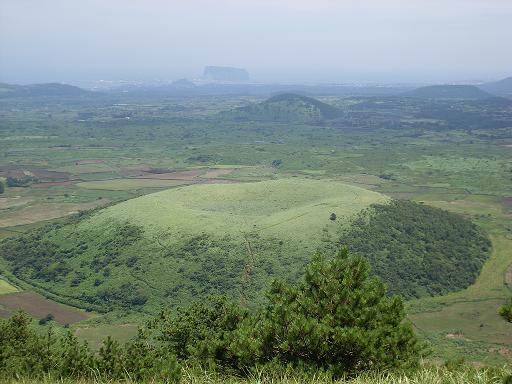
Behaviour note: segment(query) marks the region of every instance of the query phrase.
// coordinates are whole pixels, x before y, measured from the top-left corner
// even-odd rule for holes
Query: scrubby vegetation
[[[9,319],[0,321],[0,379],[21,378],[41,379],[45,377],[78,379],[83,378],[100,378],[111,380],[130,378],[137,381],[150,378],[155,379],[160,378],[169,382],[178,381],[180,376],[179,367],[174,356],[163,352],[146,343],[142,335],[131,342],[123,346],[111,338],[107,338],[98,353],[92,353],[86,343],[81,342],[69,331],[64,335],[56,335],[51,327],[45,334],[33,329],[27,316],[20,312]]]
[[[448,292],[465,288],[474,282],[490,253],[491,243],[487,236],[475,225],[462,217],[443,210],[408,201],[394,201],[389,204],[374,205],[369,209],[361,213],[348,229],[343,230],[339,241],[353,252],[368,258],[375,272],[387,282],[391,292],[401,294],[407,297],[420,297],[426,295],[440,295]]]
[[[352,376],[369,371],[416,368],[424,351],[406,320],[402,300],[397,297],[387,297],[384,284],[378,279],[369,277],[369,265],[365,260],[342,251],[330,259],[318,255],[307,269],[304,282],[292,285],[276,281],[268,293],[266,305],[252,312],[223,299],[201,302],[180,310],[174,316],[164,312],[142,329],[134,340],[122,346],[109,337],[97,354],[91,352],[86,344],[81,343],[69,332],[64,336],[54,336],[51,327],[46,334],[41,334],[31,328],[27,316],[20,314],[0,323],[0,376],[7,377],[92,377],[96,374],[107,379],[129,378],[133,379],[160,378],[165,381],[176,381],[180,377],[179,364],[195,365],[204,369],[248,375],[263,369],[281,370],[288,366],[307,372],[325,372],[333,377]]]
[[[499,314],[505,319],[509,322],[512,322],[512,299],[510,299],[506,305],[502,306],[499,310]]]

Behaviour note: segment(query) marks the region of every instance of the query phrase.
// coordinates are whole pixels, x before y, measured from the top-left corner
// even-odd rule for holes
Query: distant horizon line
[[[199,86],[211,84],[228,85],[292,85],[315,86],[380,87],[379,86],[385,87],[443,85],[479,85],[491,82],[500,81],[512,76],[496,77],[485,79],[447,80],[422,79],[414,80],[359,80],[339,81],[289,80],[260,80],[234,81],[209,80],[198,76],[200,77],[179,77],[171,79],[157,78],[150,79],[138,78],[116,78],[78,79],[44,80],[24,81],[20,80],[16,81],[0,79],[0,83],[23,86],[41,84],[51,84],[51,83],[72,85],[87,88],[92,87],[94,88],[103,85],[107,88],[125,85],[142,86],[148,86],[169,85],[177,81],[185,79],[190,81]]]

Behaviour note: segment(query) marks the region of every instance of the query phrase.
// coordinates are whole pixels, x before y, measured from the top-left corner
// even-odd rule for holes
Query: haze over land
[[[512,36],[512,2],[504,0],[400,1],[290,1],[218,1],[194,0],[186,2],[146,1],[107,1],[92,0],[77,2],[51,0],[42,2],[5,0],[0,3],[0,81],[11,83],[60,82],[75,82],[103,79],[173,80],[184,77],[199,77],[205,65],[222,65],[246,68],[254,81],[301,82],[415,82],[484,81],[507,77],[512,67],[512,50],[506,48],[506,36]]]

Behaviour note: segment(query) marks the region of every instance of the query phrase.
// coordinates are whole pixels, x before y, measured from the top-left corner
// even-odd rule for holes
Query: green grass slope
[[[174,305],[212,294],[226,294],[234,298],[254,303],[274,276],[296,281],[316,249],[336,230],[341,219],[350,217],[373,203],[385,202],[389,199],[372,191],[336,182],[300,179],[283,179],[254,183],[197,185],[167,190],[126,201],[65,225],[57,225],[27,234],[15,240],[2,243],[0,255],[9,262],[14,275],[54,294],[71,303],[96,309],[108,309],[114,307],[143,307],[150,310],[164,304]],[[337,214],[338,221],[329,220],[331,213]]]
[[[333,212],[343,218],[358,212],[372,203],[387,201],[386,197],[375,192],[337,182],[302,179],[282,179],[253,183],[247,183],[198,185],[159,192],[119,204],[103,211],[92,219],[82,223],[82,228],[106,224],[112,220],[130,221],[143,225],[148,232],[155,233],[162,229],[174,233],[200,233],[204,231],[216,234],[240,235],[240,233],[255,233],[294,240],[311,240],[311,232],[320,231],[324,225],[329,223],[329,215]]]
[[[235,110],[221,114],[224,117],[237,120],[264,121],[279,121],[286,122],[290,121],[309,122],[314,122],[324,120],[333,119],[341,116],[342,112],[337,108],[313,98],[291,93],[287,93],[274,96],[263,102],[239,108]]]
[[[486,236],[470,222],[460,216],[436,208],[392,200],[378,193],[334,181],[293,178],[249,183],[195,185],[167,190],[126,201],[93,213],[74,218],[69,223],[49,226],[0,243],[0,256],[9,274],[71,304],[102,310],[122,307],[153,311],[164,305],[186,304],[194,299],[212,295],[225,295],[249,304],[257,304],[273,277],[295,282],[301,277],[305,266],[317,250],[334,250],[344,245],[369,259],[376,273],[389,283],[391,292],[412,296],[435,295],[464,288],[473,282],[487,257],[490,246]]]

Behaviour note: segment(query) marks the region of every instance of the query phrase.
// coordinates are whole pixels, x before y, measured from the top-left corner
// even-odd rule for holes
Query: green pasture
[[[373,203],[381,203],[389,200],[385,196],[365,189],[337,182],[309,179],[293,178],[249,183],[194,185],[159,192],[133,199],[108,208],[81,225],[85,228],[89,226],[96,226],[110,219],[134,222],[142,225],[150,231],[158,231],[163,229],[172,233],[187,233],[191,234],[205,232],[224,235],[229,234],[237,236],[241,233],[255,233],[270,235],[284,239],[310,239],[326,225],[330,223],[329,216],[334,213],[341,218],[348,218]]]
[[[18,290],[17,288],[10,284],[6,281],[2,279],[0,279],[0,295],[3,294],[17,292]]]

